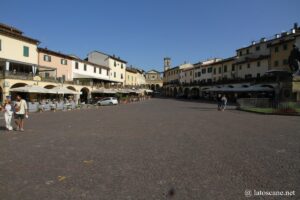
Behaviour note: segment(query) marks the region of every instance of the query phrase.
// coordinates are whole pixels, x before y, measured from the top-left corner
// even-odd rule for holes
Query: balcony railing
[[[284,77],[266,76],[261,76],[263,77],[255,78],[246,78],[242,79],[242,78],[229,79],[225,79],[217,81],[207,82],[197,82],[195,81],[191,83],[184,83],[180,84],[179,81],[170,82],[164,83],[164,86],[168,86],[166,85],[173,86],[173,85],[180,86],[210,86],[226,84],[248,83],[258,84],[261,83],[268,83],[280,81],[281,82],[291,82],[293,78],[289,77]]]

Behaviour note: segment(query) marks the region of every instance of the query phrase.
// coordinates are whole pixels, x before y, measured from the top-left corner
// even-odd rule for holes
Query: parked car
[[[105,98],[104,98],[98,101],[97,104],[98,105],[102,106],[105,105],[118,105],[118,101],[117,98],[113,97],[107,97]]]

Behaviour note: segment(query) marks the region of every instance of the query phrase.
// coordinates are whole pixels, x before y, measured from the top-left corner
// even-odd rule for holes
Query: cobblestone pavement
[[[0,136],[0,199],[7,200],[13,199],[24,200],[106,199],[110,200],[123,199],[226,199],[233,200],[245,198],[245,190],[266,190],[270,191],[295,190],[296,195],[285,199],[299,199],[300,175],[300,117],[261,115],[243,112],[232,109],[221,112],[216,110],[216,106],[212,104],[164,99],[154,99],[143,102],[95,109],[31,114],[26,123],[25,132],[7,132],[1,129]],[[266,197],[262,199],[273,199],[273,197]]]

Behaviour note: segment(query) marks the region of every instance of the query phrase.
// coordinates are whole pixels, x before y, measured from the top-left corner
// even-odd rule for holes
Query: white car
[[[97,104],[98,105],[102,106],[105,105],[118,105],[118,101],[117,98],[113,97],[107,97],[105,98],[104,98],[98,101]]]

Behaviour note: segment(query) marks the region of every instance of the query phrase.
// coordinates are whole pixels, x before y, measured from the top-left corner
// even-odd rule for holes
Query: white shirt
[[[25,100],[21,99],[20,102],[18,102],[16,103],[18,108],[19,108],[19,111],[15,113],[18,114],[25,114],[25,113],[27,109],[27,104]]]

